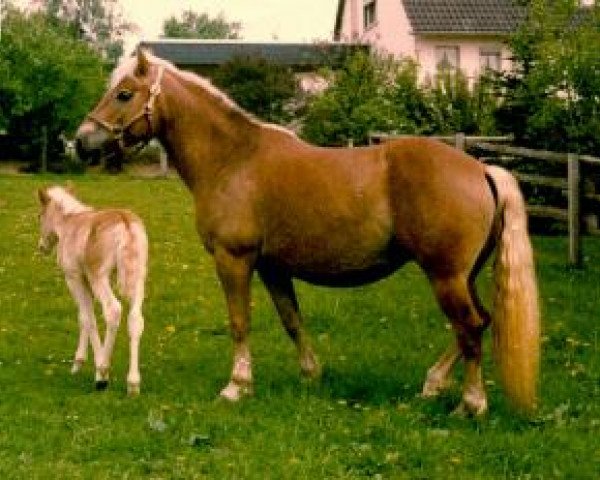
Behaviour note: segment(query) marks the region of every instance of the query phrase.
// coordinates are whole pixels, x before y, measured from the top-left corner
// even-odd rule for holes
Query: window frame
[[[448,44],[442,45],[435,45],[436,62],[435,64],[437,73],[457,73],[460,69],[460,46]],[[442,67],[441,65],[444,61],[449,59],[448,53],[453,51],[455,59],[455,64],[453,65],[451,61],[447,61],[448,67]]]

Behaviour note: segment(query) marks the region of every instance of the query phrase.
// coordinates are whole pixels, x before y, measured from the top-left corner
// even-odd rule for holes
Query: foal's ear
[[[148,59],[146,50],[141,47],[137,47],[137,65],[135,71],[135,76],[145,76],[148,72],[150,64]]]
[[[64,188],[67,192],[73,195],[75,192],[75,186],[73,182],[69,180],[67,181],[66,182]]]
[[[47,205],[50,201],[50,197],[48,194],[47,190],[44,188],[39,188],[38,191],[38,198],[41,204],[43,205]]]

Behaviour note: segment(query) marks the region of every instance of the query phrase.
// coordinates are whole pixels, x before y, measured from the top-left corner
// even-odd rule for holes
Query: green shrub
[[[323,94],[314,98],[309,104],[303,121],[302,136],[309,141],[322,145],[346,145],[351,138],[355,144],[367,143],[369,133],[374,131],[393,132],[404,134],[443,134],[459,132],[472,133],[494,133],[493,111],[496,106],[496,101],[488,82],[479,82],[472,90],[468,88],[467,79],[461,74],[441,76],[424,85],[419,85],[417,65],[409,59],[396,60],[359,52],[349,58],[340,71],[330,73],[331,85]]]
[[[294,73],[287,67],[276,64],[260,57],[236,57],[219,68],[213,76],[214,83],[222,88],[242,107],[265,121],[279,123],[285,123],[290,120],[290,113],[286,108],[294,97],[297,89]]]

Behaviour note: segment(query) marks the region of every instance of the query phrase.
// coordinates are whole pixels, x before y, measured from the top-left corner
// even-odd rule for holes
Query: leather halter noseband
[[[124,134],[131,126],[141,118],[145,118],[148,125],[149,133],[145,142],[146,144],[152,137],[151,133],[153,129],[152,122],[155,100],[161,92],[161,83],[165,67],[160,64],[158,74],[155,81],[149,90],[150,94],[148,99],[141,111],[134,116],[125,124],[112,124],[98,117],[93,113],[88,114],[86,117],[96,123],[114,135],[121,148],[124,148]]]

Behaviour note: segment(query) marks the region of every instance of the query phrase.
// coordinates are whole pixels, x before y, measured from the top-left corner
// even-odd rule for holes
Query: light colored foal
[[[148,245],[146,233],[141,219],[128,210],[96,210],[80,202],[68,188],[54,186],[37,191],[42,209],[40,220],[41,233],[39,243],[40,250],[48,254],[56,244],[58,261],[64,272],[68,287],[79,308],[79,339],[71,373],[79,372],[86,358],[88,343],[92,346],[96,371],[96,387],[103,390],[108,384],[110,364],[117,331],[121,320],[122,308],[111,287],[110,276],[116,268],[119,290],[129,303],[128,330],[130,341],[130,361],[127,381],[129,394],[138,394],[140,389],[139,354],[139,343],[144,327],[142,308],[147,267]],[[103,345],[98,332],[94,311],[94,297],[100,302],[106,323],[105,339]]]

